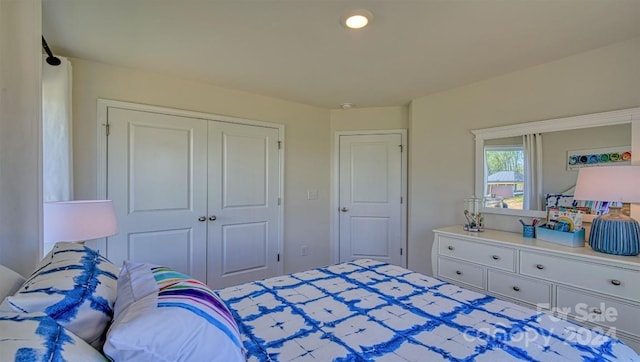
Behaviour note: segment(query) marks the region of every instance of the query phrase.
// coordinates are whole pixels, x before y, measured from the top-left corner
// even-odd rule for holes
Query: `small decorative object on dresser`
[[[608,167],[593,167],[581,168],[578,175],[574,198],[578,200],[610,201],[619,202],[640,202],[640,188],[636,185],[640,177],[640,166],[610,166]],[[589,244],[593,250],[610,254],[632,256],[640,254],[640,227],[637,221],[621,213],[621,207],[609,205],[609,212],[594,219],[590,230]]]
[[[476,196],[464,199],[465,206],[464,213],[467,222],[464,226],[464,230],[468,231],[472,231],[476,232],[484,230],[484,218],[479,210],[483,207],[483,198],[476,198]]]
[[[486,230],[482,233],[468,233],[460,230],[460,225],[434,230],[435,236],[432,252],[433,273],[435,277],[481,292],[537,309],[550,311],[560,318],[567,318],[579,324],[613,335],[629,344],[635,351],[640,351],[640,289],[636,286],[640,277],[640,256],[621,256],[598,253],[586,247],[576,248],[550,243],[536,239],[524,238],[521,233]]]

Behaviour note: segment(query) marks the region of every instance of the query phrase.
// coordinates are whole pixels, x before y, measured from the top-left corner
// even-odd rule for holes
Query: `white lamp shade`
[[[119,232],[114,208],[111,200],[78,200],[76,201],[50,202],[44,203],[44,239],[45,243],[50,243],[62,241],[73,242],[90,240],[110,236]]]
[[[604,167],[586,167],[580,168],[574,193],[574,199],[579,200],[629,202],[631,203],[640,202],[640,187],[638,184],[640,181],[640,166],[606,166]]]

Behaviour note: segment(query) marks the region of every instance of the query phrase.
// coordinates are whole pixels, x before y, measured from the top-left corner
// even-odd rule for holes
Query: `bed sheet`
[[[588,329],[541,312],[471,291],[452,284],[399,267],[368,259],[354,261],[230,287],[216,291],[227,304],[239,325],[249,361],[495,361],[515,360],[536,361],[640,361],[636,352],[618,340],[598,331]]]

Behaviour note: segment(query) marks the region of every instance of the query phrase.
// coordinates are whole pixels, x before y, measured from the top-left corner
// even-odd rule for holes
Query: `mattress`
[[[536,361],[640,361],[640,357],[630,348],[614,337],[541,312],[471,291],[446,282],[399,267],[368,259],[354,261],[249,283],[218,290],[218,294],[228,305],[238,324],[249,361],[439,361],[496,361],[513,360]]]

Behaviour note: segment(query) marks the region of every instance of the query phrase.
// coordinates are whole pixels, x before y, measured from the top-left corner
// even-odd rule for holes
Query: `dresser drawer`
[[[640,300],[640,289],[636,286],[640,278],[640,272],[628,269],[617,268],[609,266],[587,262],[522,251],[520,255],[520,273],[531,277],[540,278],[572,286],[585,288],[599,293],[603,293],[632,300]]]
[[[438,258],[438,275],[443,278],[447,278],[456,282],[467,284],[484,290],[484,269],[479,266],[459,261],[446,258]]]
[[[491,270],[488,270],[488,291],[496,294],[525,302],[533,305],[542,304],[551,305],[551,284],[536,280],[520,277]]]
[[[439,236],[439,254],[453,258],[457,258],[499,269],[515,272],[515,258],[516,250],[511,248],[484,244],[445,236]]]
[[[558,311],[564,311],[575,318],[579,321],[587,321],[609,327],[613,327],[617,330],[640,335],[640,306],[635,306],[622,302],[608,298],[591,294],[568,288],[557,287],[557,307]],[[608,333],[610,328],[605,328],[603,332]]]

